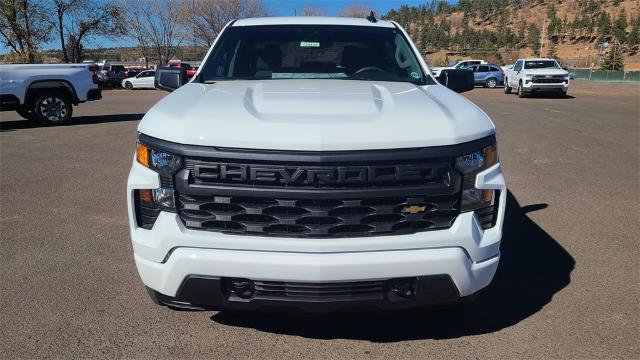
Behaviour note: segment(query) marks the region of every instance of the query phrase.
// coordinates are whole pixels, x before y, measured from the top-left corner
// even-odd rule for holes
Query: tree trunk
[[[23,0],[22,3],[24,13],[25,21],[26,46],[27,57],[29,63],[35,63],[35,55],[33,50],[33,46],[31,38],[31,30],[29,20],[29,9],[28,0]]]
[[[60,12],[58,12],[58,22],[60,39],[61,43],[61,47],[63,54],[63,59],[65,63],[69,63],[68,55],[66,45],[65,47],[64,35],[63,18],[63,14]]]

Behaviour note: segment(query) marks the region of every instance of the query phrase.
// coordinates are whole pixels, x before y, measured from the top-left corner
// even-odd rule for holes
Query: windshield
[[[356,26],[312,25],[269,25],[267,26],[247,26],[231,27],[224,31],[200,72],[199,82],[243,79],[247,80],[270,79],[343,79],[412,82],[418,84],[424,84],[432,78],[426,78],[408,42],[398,29]]]
[[[550,68],[559,68],[559,67],[556,61],[552,60],[543,60],[539,61],[527,61],[526,60],[524,69],[531,69]]]

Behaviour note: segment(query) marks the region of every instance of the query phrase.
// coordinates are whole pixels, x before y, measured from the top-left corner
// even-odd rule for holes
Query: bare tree
[[[145,21],[143,21],[144,16],[142,10],[142,6],[127,6],[126,0],[122,0],[121,5],[120,5],[123,10],[122,24],[127,30],[126,35],[136,42],[141,54],[145,61],[145,68],[149,67],[150,46],[150,41]]]
[[[99,35],[107,37],[116,37],[122,33],[119,27],[119,18],[121,15],[121,9],[108,2],[99,2],[96,0],[49,0],[50,11],[51,15],[48,20],[52,26],[56,31],[59,38],[64,61],[80,62],[83,58],[83,43],[94,36]]]
[[[267,10],[263,3],[259,0],[184,0],[183,7],[189,10],[184,12],[190,14],[186,19],[185,26],[193,27],[196,37],[200,42],[210,46],[224,26],[229,22],[235,19],[248,17],[267,16]]]
[[[52,17],[50,21],[55,28],[58,33],[60,41],[62,53],[63,53],[63,60],[65,63],[69,63],[69,58],[68,53],[65,42],[65,28],[64,24],[65,16],[76,8],[80,2],[80,0],[53,0],[53,8],[55,12],[55,17]]]
[[[325,16],[325,15],[324,11],[320,8],[314,7],[305,7],[302,11],[302,16]]]
[[[47,15],[42,6],[42,1],[38,0],[0,0],[0,39],[5,46],[11,49],[20,57],[22,62],[35,63],[39,47],[50,39],[50,33],[51,25],[46,21]]]
[[[81,62],[83,59],[83,42],[92,37],[97,35],[101,35],[107,37],[117,37],[124,32],[119,26],[121,23],[119,19],[122,13],[120,8],[108,2],[100,2],[89,0],[80,0],[76,9],[69,14],[69,24],[67,28],[67,49],[70,53],[72,62]]]
[[[123,23],[127,28],[127,32],[128,36],[137,42],[145,58],[148,59],[149,55],[153,54],[158,65],[165,65],[175,54],[177,49],[183,41],[187,33],[180,20],[184,18],[184,11],[183,2],[176,0],[165,0],[161,1],[151,0],[138,0],[134,2],[123,1],[124,17]]]
[[[365,18],[370,15],[370,13],[372,10],[370,5],[363,3],[351,3],[345,10],[339,12],[339,16],[344,17],[348,17]]]

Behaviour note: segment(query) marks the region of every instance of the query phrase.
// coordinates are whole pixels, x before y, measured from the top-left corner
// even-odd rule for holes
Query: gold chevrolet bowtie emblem
[[[412,205],[413,206],[409,206],[402,209],[402,213],[409,214],[418,214],[423,212],[426,210],[426,206]]]

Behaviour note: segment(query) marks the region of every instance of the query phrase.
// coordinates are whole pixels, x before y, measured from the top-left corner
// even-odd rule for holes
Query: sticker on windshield
[[[307,48],[318,48],[320,47],[320,43],[318,42],[313,42],[301,41],[300,43],[300,47]]]
[[[411,71],[410,76],[416,79],[419,79],[420,78],[420,74],[417,72],[412,72]]]

